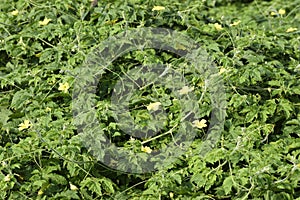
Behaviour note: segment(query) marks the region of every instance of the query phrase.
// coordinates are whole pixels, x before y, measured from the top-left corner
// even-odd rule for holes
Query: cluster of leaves
[[[285,2],[280,0],[264,1],[205,0],[200,2],[196,1],[160,1],[159,5],[152,1],[131,0],[121,1],[99,1],[96,7],[92,7],[89,0],[14,1],[2,0],[0,4],[0,109],[0,199],[7,199],[209,199],[280,199],[295,199],[300,197],[299,189],[300,171],[300,80],[300,13],[299,0]],[[94,158],[82,144],[76,127],[73,122],[72,107],[72,89],[75,76],[93,48],[112,35],[138,27],[161,27],[176,30],[194,39],[206,50],[215,62],[225,83],[227,103],[227,114],[223,133],[216,147],[201,159],[199,153],[203,134],[207,129],[200,130],[188,151],[173,163],[168,163],[163,169],[149,174],[128,174],[110,169]],[[109,113],[110,97],[119,74],[141,64],[157,63],[168,64],[180,72],[183,61],[174,54],[150,50],[132,52],[113,62],[116,73],[109,73],[100,81],[97,106],[98,118],[102,120],[101,128],[113,142],[128,149],[135,147],[134,151],[146,153],[150,150],[142,146],[143,140],[132,140],[121,132],[112,117],[114,113]],[[180,109],[167,89],[162,87],[151,88],[136,94],[131,100],[131,114],[138,125],[151,119],[146,107],[151,101],[164,98],[164,107],[170,109],[166,120],[159,118],[163,123],[164,131],[170,130],[180,119]],[[209,120],[211,109],[209,94],[203,96],[199,117]],[[148,143],[150,149],[160,149],[173,140],[170,134]],[[203,92],[202,80],[187,76],[191,83],[198,86],[193,91],[200,99]],[[154,131],[160,124],[150,124]]]

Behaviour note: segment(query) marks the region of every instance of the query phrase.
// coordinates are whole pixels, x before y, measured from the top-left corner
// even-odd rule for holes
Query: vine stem
[[[168,134],[172,132],[174,128],[175,128],[179,125],[177,123],[176,125],[171,128],[171,129],[164,133],[149,139],[142,142],[141,143],[142,145],[149,142],[159,138]]]
[[[157,139],[168,134],[172,133],[173,129],[175,129],[179,124],[178,122],[176,125],[171,128],[171,129],[166,132],[154,137],[149,139],[142,142],[140,143],[143,145],[149,142]],[[187,118],[191,113],[192,115],[192,111],[191,111],[185,116],[183,116],[185,117],[181,119],[180,122],[181,122]]]

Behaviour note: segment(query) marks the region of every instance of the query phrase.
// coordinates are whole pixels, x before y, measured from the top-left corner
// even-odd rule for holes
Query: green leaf
[[[300,86],[296,87],[291,88],[291,94],[296,94],[300,95]]]
[[[67,183],[67,181],[65,177],[61,175],[53,173],[49,174],[47,174],[46,177],[50,179],[57,184],[59,184],[66,185]]]
[[[9,119],[9,115],[13,114],[12,113],[11,111],[4,107],[0,107],[0,123],[2,123],[2,126],[6,125],[6,124]]]
[[[104,180],[102,181],[103,187],[106,191],[106,192],[110,193],[114,193],[115,191],[112,184],[110,180]]]
[[[179,184],[181,184],[182,180],[180,175],[179,174],[176,174],[172,175],[172,178]]]
[[[51,48],[47,48],[49,49],[45,49],[42,53],[39,59],[39,63],[41,63],[45,61],[51,61],[53,56],[54,50]]]
[[[206,179],[202,173],[195,173],[197,174],[193,174],[191,178],[191,182],[196,184],[198,188],[199,187],[203,187],[205,185]]]
[[[247,114],[245,118],[245,122],[252,122],[256,117],[257,119],[258,112],[259,111],[254,108],[256,108],[254,105],[253,110],[251,109]]]
[[[229,177],[226,177],[224,181],[222,186],[224,190],[226,195],[230,194],[233,184],[233,180],[232,182],[233,177],[231,176],[227,176]]]
[[[291,114],[294,109],[293,106],[290,101],[289,101],[285,99],[281,99],[279,100],[278,111],[283,111],[285,114],[287,118],[289,118]]]
[[[75,193],[77,193],[76,191],[66,190],[68,191],[64,191],[59,193],[54,196],[55,199],[82,199]]]
[[[11,103],[11,106],[12,108],[19,109],[23,107],[28,103],[27,100],[29,100],[31,98],[31,94],[27,91],[29,90],[21,90],[17,91],[14,95]]]
[[[82,188],[86,187],[89,190],[97,194],[98,195],[102,195],[102,191],[101,187],[100,180],[95,178],[88,178],[90,177],[87,178],[80,183],[80,184]]]

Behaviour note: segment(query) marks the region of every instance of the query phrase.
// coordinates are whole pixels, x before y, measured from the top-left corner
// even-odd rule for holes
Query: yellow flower
[[[205,82],[201,81],[197,84],[197,86],[202,87],[205,85]]]
[[[36,57],[39,58],[41,57],[41,53],[39,53],[35,54]]]
[[[295,28],[292,27],[286,30],[287,33],[296,31],[297,30],[299,29]]]
[[[115,20],[106,21],[105,23],[109,25],[111,25],[115,24],[118,20],[119,19],[113,19]]]
[[[1,162],[2,167],[6,167],[7,165],[8,164],[4,161]]]
[[[231,24],[229,25],[232,26],[236,26],[241,23],[241,20],[237,20],[239,21],[234,22]]]
[[[77,186],[74,185],[70,183],[70,189],[74,191],[78,190]]]
[[[59,86],[58,90],[63,91],[65,93],[67,93],[69,88],[70,88],[69,84],[67,82],[65,83],[60,83]]]
[[[277,12],[281,15],[283,15],[287,12],[283,9],[281,9]]]
[[[11,15],[16,16],[18,15],[19,11],[17,10],[15,10],[11,12]]]
[[[273,16],[277,15],[277,13],[273,11],[269,14]]]
[[[223,67],[221,67],[219,71],[219,74],[221,74],[225,72],[227,70]]]
[[[203,128],[207,126],[206,122],[208,122],[204,119],[200,120],[202,121],[197,120],[193,121],[193,126],[199,128],[199,129]]]
[[[44,192],[41,190],[39,190],[38,193],[38,195],[42,195]]]
[[[46,112],[51,112],[51,108],[47,107],[46,106],[46,110],[45,108]]]
[[[45,26],[46,25],[52,20],[50,18],[49,20],[46,16],[45,19],[43,21],[39,21],[39,25]]]
[[[173,198],[174,197],[174,193],[172,192],[169,193],[170,198]]]
[[[222,27],[223,26],[217,23],[215,23],[214,26],[216,29],[217,30],[219,31],[223,29]]]
[[[4,178],[4,180],[5,182],[9,182],[11,179],[9,174],[7,174]]]
[[[182,95],[187,94],[195,89],[194,88],[194,87],[189,88],[188,86],[184,86],[183,88],[179,90],[179,94]]]
[[[144,147],[143,145],[141,148],[141,151],[145,152],[150,154],[152,151],[152,149],[150,147],[146,146]]]
[[[156,111],[160,108],[158,107],[162,104],[159,102],[154,102],[156,103],[151,103],[147,106],[147,110],[149,111],[154,110],[152,111]]]
[[[158,11],[165,10],[165,7],[161,6],[154,6],[152,9],[152,11]]]
[[[20,124],[19,125],[19,129],[18,127],[19,131],[23,131],[22,130],[30,128],[31,124],[29,120],[24,120],[24,122]]]

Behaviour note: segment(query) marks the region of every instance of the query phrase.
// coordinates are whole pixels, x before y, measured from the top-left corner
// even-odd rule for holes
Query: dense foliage
[[[187,199],[300,199],[300,13],[300,1],[219,0],[187,1],[170,0],[156,1],[128,0],[118,1],[99,0],[96,6],[92,6],[89,0],[14,0],[0,0],[0,149],[0,199]],[[131,52],[113,61],[113,69],[99,80],[96,108],[101,130],[118,146],[130,149],[135,153],[131,157],[146,155],[152,151],[163,148],[174,139],[172,134],[164,134],[152,140],[130,137],[118,129],[119,124],[113,120],[109,99],[120,74],[136,66],[154,63],[167,64],[178,71],[185,69],[186,79],[195,86],[193,92],[201,101],[199,105],[199,124],[196,137],[187,151],[177,159],[154,172],[137,174],[113,170],[95,158],[82,143],[77,125],[75,127],[72,109],[72,90],[76,75],[91,51],[109,37],[127,30],[133,30],[140,27],[167,28],[177,31],[188,36],[198,43],[211,56],[224,83],[227,104],[225,126],[216,146],[203,157],[199,157],[199,150],[207,130],[203,122],[209,123],[212,109],[209,93],[205,91],[205,77],[194,77],[188,65],[179,57],[171,53],[154,49],[148,49]],[[137,124],[142,125],[146,122],[152,131],[162,126],[163,132],[167,132],[177,125],[183,116],[172,92],[163,87],[155,85],[135,93],[131,99],[130,113]],[[156,121],[163,123],[154,123],[149,112],[149,102],[155,112],[156,99],[163,99],[162,105],[168,112],[166,117],[158,113]]]

